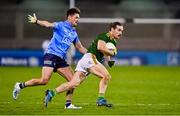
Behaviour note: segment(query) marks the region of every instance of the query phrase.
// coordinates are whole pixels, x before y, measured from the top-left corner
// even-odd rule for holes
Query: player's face
[[[75,15],[69,15],[68,20],[73,26],[77,26],[77,24],[79,20],[80,17],[78,13],[73,14]]]
[[[121,37],[123,30],[123,26],[121,26],[117,25],[115,29],[112,28],[112,32],[113,36],[115,39],[119,39]]]

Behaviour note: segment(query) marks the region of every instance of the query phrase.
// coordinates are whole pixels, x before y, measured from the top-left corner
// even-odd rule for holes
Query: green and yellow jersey
[[[102,52],[97,49],[98,40],[102,40],[106,42],[106,43],[110,42],[114,44],[116,47],[116,40],[112,38],[110,38],[109,33],[105,32],[105,33],[100,34],[96,37],[95,41],[94,39],[91,45],[90,45],[88,49],[88,53],[90,53],[94,54],[99,62],[102,62],[103,60],[103,58],[104,54]]]

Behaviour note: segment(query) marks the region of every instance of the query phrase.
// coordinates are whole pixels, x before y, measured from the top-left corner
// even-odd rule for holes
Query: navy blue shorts
[[[68,64],[67,63],[65,60],[58,56],[51,54],[47,53],[44,55],[44,59],[43,66],[52,67],[54,68],[54,72],[56,72],[58,68],[62,68],[67,67],[70,65]]]

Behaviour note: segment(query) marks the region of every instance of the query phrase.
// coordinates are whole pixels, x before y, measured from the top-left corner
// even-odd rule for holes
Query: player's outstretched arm
[[[54,23],[51,23],[47,21],[42,20],[38,20],[35,13],[32,14],[34,15],[28,15],[28,22],[33,24],[37,24],[45,27],[49,27],[53,28],[54,27]]]
[[[75,45],[76,49],[79,49],[77,50],[83,54],[85,54],[87,51],[87,49],[82,45],[80,41],[76,43]]]

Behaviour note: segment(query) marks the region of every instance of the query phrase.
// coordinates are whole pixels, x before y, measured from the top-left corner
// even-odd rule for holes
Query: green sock
[[[99,93],[98,99],[104,99],[104,93]]]
[[[54,88],[54,90],[51,90],[52,95],[54,96],[58,93],[57,92]]]

